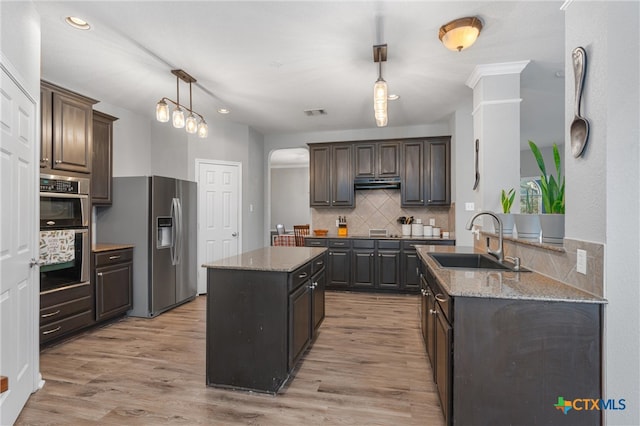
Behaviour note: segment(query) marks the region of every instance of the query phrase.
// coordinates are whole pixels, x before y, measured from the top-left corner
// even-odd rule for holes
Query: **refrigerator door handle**
[[[182,261],[182,255],[184,238],[183,231],[183,224],[182,205],[180,199],[176,198],[176,202],[177,220],[178,232],[177,237],[176,260],[176,264],[180,264]]]
[[[177,211],[177,199],[173,197],[171,207],[172,228],[171,232],[172,236],[172,242],[170,248],[172,266],[177,264],[177,236],[178,238],[177,231],[178,214]]]

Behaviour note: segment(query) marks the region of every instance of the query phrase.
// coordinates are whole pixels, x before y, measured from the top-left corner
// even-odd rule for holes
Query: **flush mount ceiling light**
[[[72,16],[69,16],[65,18],[65,22],[72,27],[77,29],[86,30],[90,29],[90,25],[86,21],[81,18]]]
[[[383,127],[387,126],[388,120],[387,111],[388,89],[386,81],[382,77],[382,62],[386,62],[387,56],[387,45],[373,45],[373,56],[374,62],[379,64],[379,73],[378,78],[374,85],[374,115],[377,127]]]
[[[156,104],[156,119],[161,122],[169,122],[169,108],[167,101],[173,104],[174,108],[172,114],[172,123],[175,128],[185,128],[187,132],[192,134],[197,133],[199,137],[204,138],[208,137],[208,127],[203,116],[192,109],[192,83],[196,83],[196,79],[191,76],[183,70],[178,69],[170,71],[176,76],[177,92],[177,100],[174,101],[168,98],[164,97]],[[190,95],[189,109],[179,103],[179,85],[181,80],[189,84]],[[183,108],[189,113],[188,117],[185,119]]]
[[[442,26],[439,31],[439,38],[446,48],[455,51],[461,51],[471,46],[477,39],[483,27],[482,23],[478,17],[466,17],[464,18],[456,19]]]

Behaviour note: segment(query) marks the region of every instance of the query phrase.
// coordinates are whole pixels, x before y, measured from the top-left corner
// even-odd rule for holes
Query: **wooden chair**
[[[308,224],[304,225],[294,225],[294,229],[295,245],[297,246],[301,246],[301,247],[305,246],[304,239],[306,235],[307,237],[310,233],[310,226],[311,225]]]

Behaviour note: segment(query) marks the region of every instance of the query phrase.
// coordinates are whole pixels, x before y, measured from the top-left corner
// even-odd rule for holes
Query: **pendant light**
[[[197,133],[199,137],[204,138],[208,137],[208,127],[203,116],[192,109],[192,84],[197,80],[181,69],[177,69],[171,71],[176,77],[177,100],[174,101],[168,98],[164,97],[156,104],[156,119],[160,122],[168,122],[170,116],[168,102],[173,104],[174,108],[171,115],[172,125],[176,128],[185,128],[188,133],[193,134]],[[180,80],[189,84],[189,108],[180,104],[179,91]],[[185,120],[185,109],[189,114]]]
[[[373,52],[374,62],[379,64],[379,73],[378,78],[374,85],[374,115],[377,127],[385,127],[388,123],[387,107],[388,91],[388,87],[386,82],[382,77],[382,62],[386,62],[387,52],[387,45],[373,45]]]

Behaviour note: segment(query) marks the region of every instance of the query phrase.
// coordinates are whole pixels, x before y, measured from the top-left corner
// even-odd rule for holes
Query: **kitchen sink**
[[[443,268],[483,269],[515,271],[514,267],[510,264],[506,263],[501,263],[492,257],[485,254],[469,253],[432,253],[428,254]],[[527,269],[521,268],[517,271],[528,271]]]

